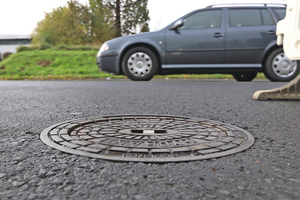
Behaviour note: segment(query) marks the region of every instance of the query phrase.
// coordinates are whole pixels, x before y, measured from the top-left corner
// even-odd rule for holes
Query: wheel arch
[[[162,60],[160,55],[158,51],[154,46],[147,43],[139,42],[141,43],[136,43],[129,45],[123,49],[121,55],[120,54],[119,65],[119,69],[121,73],[121,74],[125,74],[124,73],[122,69],[122,62],[125,55],[127,51],[133,48],[138,47],[144,47],[149,49],[154,53],[157,58],[158,64],[158,70],[157,74],[159,74],[161,70]]]
[[[262,71],[266,70],[265,69],[267,60],[270,54],[277,49],[283,48],[282,46],[278,46],[276,43],[266,48],[266,50],[264,52],[262,62]]]

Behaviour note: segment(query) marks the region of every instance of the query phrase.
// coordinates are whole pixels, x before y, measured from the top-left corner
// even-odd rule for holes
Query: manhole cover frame
[[[250,148],[254,144],[255,140],[254,136],[248,131],[233,125],[217,121],[200,118],[168,115],[144,114],[143,115],[139,114],[135,115],[131,114],[126,114],[124,115],[109,115],[88,117],[70,120],[64,122],[58,123],[49,127],[42,131],[40,135],[40,139],[47,145],[51,147],[61,151],[69,154],[73,154],[87,157],[103,159],[103,160],[123,162],[134,162],[157,163],[182,162],[205,160],[223,157],[239,153],[245,151]],[[223,151],[204,155],[199,155],[187,157],[163,157],[165,158],[149,157],[145,158],[141,157],[117,157],[97,154],[90,152],[78,150],[58,144],[50,139],[48,135],[53,130],[58,127],[61,127],[69,124],[73,124],[73,127],[79,127],[98,122],[105,119],[110,118],[121,118],[123,117],[125,118],[130,117],[143,117],[141,118],[150,117],[162,117],[178,119],[183,119],[191,121],[195,121],[201,123],[210,123],[218,126],[222,125],[233,128],[235,130],[239,131],[245,135],[245,140],[242,145],[238,146],[238,147]],[[162,131],[160,128],[157,132]]]

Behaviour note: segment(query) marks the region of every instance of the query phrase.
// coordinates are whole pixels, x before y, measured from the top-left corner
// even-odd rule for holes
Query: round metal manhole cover
[[[159,163],[171,162],[194,161],[221,157],[237,153],[245,150],[251,147],[254,142],[254,138],[249,132],[238,127],[220,122],[204,119],[183,117],[159,115],[124,115],[120,116],[110,116],[92,117],[68,121],[51,126],[44,130],[41,134],[41,140],[46,144],[63,152],[114,161],[153,162],[161,162]]]

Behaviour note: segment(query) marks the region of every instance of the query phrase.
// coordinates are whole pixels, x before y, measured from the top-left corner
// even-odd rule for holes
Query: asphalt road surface
[[[272,89],[285,84],[266,81],[259,81],[244,83],[232,81],[162,80],[155,80],[148,82],[134,82],[127,80],[98,80],[96,81],[0,81],[0,150],[1,154],[0,165],[0,199],[135,199],[139,200],[148,199],[272,199],[299,199],[300,193],[300,101],[257,101],[252,99],[253,93],[260,89]],[[40,133],[49,126],[68,120],[90,116],[117,115],[122,114],[161,114],[202,118],[228,123],[248,130],[256,139],[254,146],[244,152],[216,159],[192,162],[159,164],[124,162],[113,162],[63,153],[44,144],[39,138]]]

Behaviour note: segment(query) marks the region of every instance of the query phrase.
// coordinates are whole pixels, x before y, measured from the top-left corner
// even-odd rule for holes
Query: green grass
[[[80,51],[58,50],[35,50],[33,51],[26,51],[17,53],[10,56],[6,59],[0,62],[0,79],[8,80],[31,79],[77,79],[100,78],[105,78],[111,75],[99,72],[98,68],[96,64],[96,60],[95,56],[98,52],[94,50],[88,51]],[[47,60],[50,64],[47,66],[40,66],[43,61]]]
[[[96,57],[97,51],[95,50],[82,51],[62,50],[57,50],[49,49],[47,50],[41,50],[23,51],[12,55],[0,62],[0,80],[39,80],[62,79],[106,79],[108,76],[112,79],[123,79],[127,77],[123,76],[118,76],[100,72],[96,64]],[[203,74],[205,75],[184,74],[182,75],[155,76],[156,79],[232,79],[232,75],[215,74],[211,75]],[[256,78],[265,78],[263,74],[259,74]],[[43,66],[40,66],[45,63],[49,65]]]

